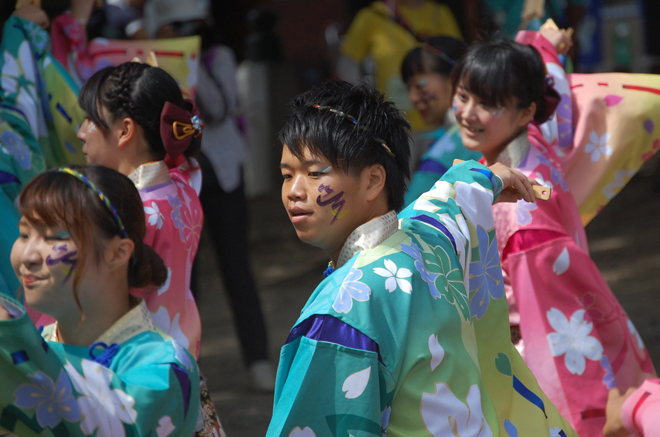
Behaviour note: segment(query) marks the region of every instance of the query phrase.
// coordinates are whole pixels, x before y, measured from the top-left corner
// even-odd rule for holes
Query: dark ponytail
[[[539,124],[547,120],[552,114],[558,102],[558,94],[546,80],[547,73],[540,53],[532,46],[520,44],[509,39],[500,39],[477,43],[471,47],[455,68],[452,74],[452,84],[455,89],[460,83],[467,90],[494,106],[505,106],[510,102],[511,98],[515,98],[517,108],[522,109],[527,108],[533,103],[537,104],[534,121]]]
[[[102,130],[109,129],[109,124],[126,117],[131,117],[142,129],[151,151],[159,160],[164,159],[166,152],[160,133],[161,113],[167,101],[188,111],[192,111],[191,103],[185,100],[178,85],[172,76],[160,68],[134,62],[128,62],[115,67],[108,67],[97,72],[83,85],[78,100],[80,105],[94,123]],[[193,137],[188,147],[184,152],[184,156],[195,156],[201,148],[201,137]],[[100,115],[100,107],[104,107],[110,117],[107,121]]]

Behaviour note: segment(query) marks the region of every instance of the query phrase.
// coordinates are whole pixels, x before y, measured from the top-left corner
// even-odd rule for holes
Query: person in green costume
[[[462,41],[446,36],[441,36],[428,39],[427,43],[408,52],[401,65],[401,76],[407,86],[409,99],[428,125],[436,127],[436,129],[420,137],[431,140],[428,150],[422,155],[419,165],[410,182],[404,201],[406,206],[414,201],[422,194],[430,189],[435,183],[453,164],[454,159],[468,160],[472,159],[477,160],[481,158],[481,153],[466,149],[463,145],[452,107],[453,89],[450,77],[454,67],[466,51],[467,45]]]
[[[39,436],[191,436],[195,430],[200,406],[199,375],[195,360],[186,349],[156,327],[144,301],[129,294],[130,288],[158,287],[167,280],[167,272],[162,260],[151,247],[143,243],[146,227],[141,199],[131,180],[113,170],[96,166],[69,166],[39,174],[24,188],[19,198],[19,234],[11,253],[12,267],[22,285],[26,303],[35,309],[54,318],[56,322],[39,332],[28,316],[24,307],[15,300],[0,295],[0,435]]]
[[[3,231],[0,235],[0,294],[16,297],[19,285],[9,263],[9,254],[14,241],[18,237],[17,224],[20,217],[14,202],[23,187],[36,175],[50,167],[70,163],[84,164],[84,157],[76,133],[86,114],[77,105],[78,88],[69,75],[48,51],[49,35],[42,27],[48,26],[48,16],[38,7],[29,3],[17,9],[1,26],[0,61],[0,227]]]
[[[266,436],[310,437],[329,436],[459,436],[576,435],[542,391],[510,341],[507,304],[502,282],[491,207],[494,201],[534,201],[532,186],[536,182],[500,164],[489,168],[470,160],[452,168],[426,193],[396,217],[403,204],[406,180],[409,176],[409,126],[394,104],[369,86],[330,81],[294,99],[293,110],[281,132],[282,201],[300,240],[323,249],[331,260],[323,280],[309,298],[282,349],[276,383],[273,416]],[[466,283],[470,277],[480,276],[488,290],[487,312],[478,319],[471,315]]]

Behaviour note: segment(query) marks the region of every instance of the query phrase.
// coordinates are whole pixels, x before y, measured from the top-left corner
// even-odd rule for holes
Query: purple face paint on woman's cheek
[[[53,249],[55,257],[49,255],[46,259],[46,264],[49,266],[54,266],[58,264],[62,264],[62,271],[66,274],[63,283],[67,282],[73,273],[78,261],[77,256],[78,252],[76,251],[67,252],[67,247],[65,243],[61,245],[56,245]]]
[[[332,213],[334,217],[331,223],[332,224],[339,218],[339,214],[345,203],[344,198],[343,200],[344,190],[333,196],[329,198],[327,197],[334,192],[329,186],[321,184],[319,187],[319,192],[326,192],[323,196],[319,195],[316,201],[319,206],[325,206],[331,204]]]

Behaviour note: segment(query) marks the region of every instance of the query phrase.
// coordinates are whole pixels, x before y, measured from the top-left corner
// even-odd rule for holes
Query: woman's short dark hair
[[[409,78],[417,74],[435,73],[449,78],[454,67],[466,52],[467,46],[463,41],[447,36],[437,36],[430,39],[426,42],[432,49],[424,48],[427,46],[416,47],[408,52],[401,65],[401,74],[403,82],[407,82]],[[438,55],[433,49],[440,51],[446,56]]]
[[[393,102],[386,100],[382,94],[365,84],[354,85],[343,81],[329,81],[297,97],[292,102],[293,109],[279,135],[280,142],[297,158],[302,159],[306,149],[314,155],[326,157],[334,167],[341,169],[346,173],[358,174],[365,168],[374,164],[381,164],[386,170],[386,186],[389,208],[398,211],[403,207],[403,201],[406,189],[406,182],[410,176],[410,126]],[[313,105],[328,106],[354,117],[358,124],[350,121],[346,115],[343,116],[325,109],[317,109]],[[391,157],[379,141],[374,138],[383,139],[396,158]]]
[[[30,181],[22,191],[19,197],[19,211],[29,222],[51,226],[60,226],[69,232],[78,249],[78,263],[73,275],[74,295],[79,306],[77,290],[82,274],[91,261],[100,262],[104,240],[109,239],[122,234],[119,226],[112,213],[96,192],[82,181],[71,175],[54,169],[40,174]],[[109,168],[101,166],[81,166],[71,165],[67,167],[85,176],[109,199],[125,227],[127,237],[133,241],[135,247],[128,271],[128,286],[135,288],[144,288],[151,285],[160,286],[167,280],[167,270],[160,256],[150,247],[143,242],[146,232],[146,225],[142,201],[135,186],[129,178]]]
[[[184,100],[182,93],[174,78],[162,69],[137,62],[127,62],[115,67],[107,67],[95,73],[82,87],[78,100],[81,107],[87,114],[88,118],[104,131],[109,128],[108,122],[113,123],[125,117],[130,117],[141,126],[152,153],[159,159],[163,159],[166,153],[160,134],[161,112],[166,102],[170,102],[187,110],[192,108],[191,104]],[[201,149],[201,138],[193,138],[189,147],[184,153],[187,156],[193,156]],[[101,115],[100,107],[105,108],[111,120],[106,121]]]
[[[545,114],[546,76],[546,70],[541,55],[534,47],[518,43],[508,39],[498,39],[478,43],[471,47],[455,68],[452,74],[452,83],[455,90],[458,85],[463,85],[466,90],[494,106],[506,106],[514,97],[519,110],[529,107],[532,103],[536,103],[535,120],[539,114]]]

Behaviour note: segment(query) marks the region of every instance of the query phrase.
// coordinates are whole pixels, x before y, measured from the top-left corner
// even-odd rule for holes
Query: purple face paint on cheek
[[[334,196],[328,199],[322,199],[321,194],[317,198],[317,204],[320,206],[325,206],[331,204],[331,209],[334,217],[331,223],[332,224],[336,221],[339,216],[339,214],[345,203],[345,200],[343,199],[344,191],[342,191]],[[328,186],[324,186],[323,183],[319,188],[319,192],[322,192],[321,187],[325,190],[327,194],[322,197],[326,197],[334,191]]]
[[[329,186],[322,184],[321,184],[318,189],[319,192],[321,193],[325,192],[326,194],[322,196],[326,197],[325,196],[333,193],[334,192]]]
[[[65,280],[64,278],[63,283],[67,282],[73,273],[78,261],[77,256],[78,251],[73,251],[62,254],[62,247],[64,247],[64,251],[66,251],[66,245],[62,245],[60,246],[56,246],[52,249],[58,253],[57,258],[53,258],[50,254],[46,259],[46,264],[49,266],[53,266],[58,264],[62,264],[63,270],[65,274]],[[69,267],[67,272],[65,265]]]

